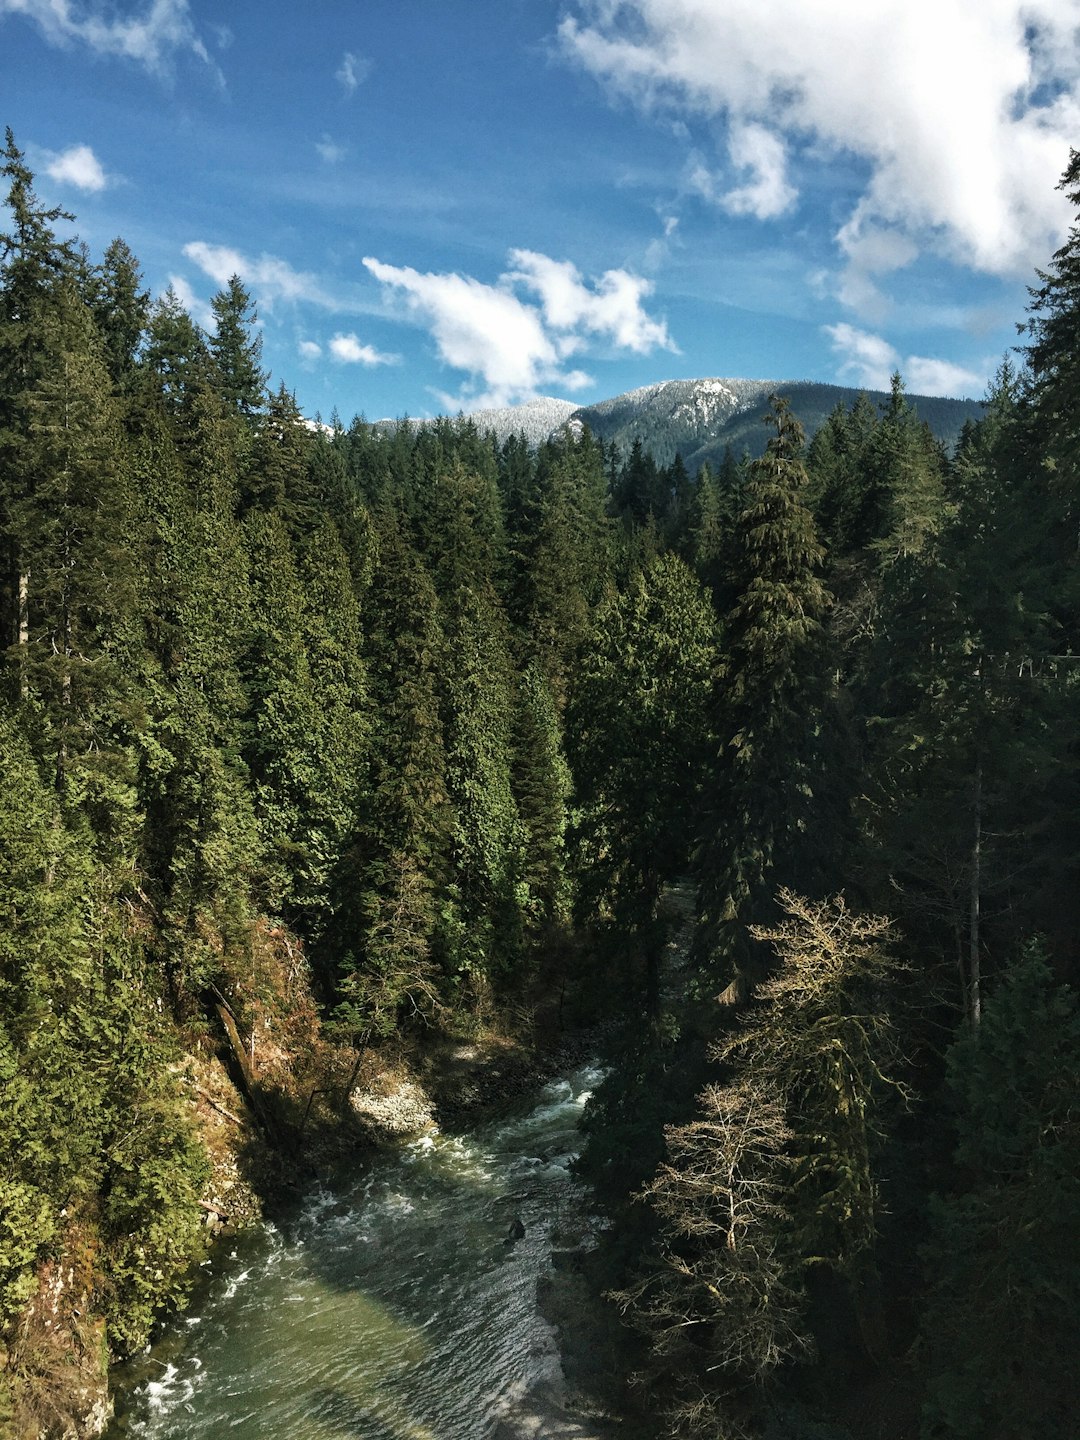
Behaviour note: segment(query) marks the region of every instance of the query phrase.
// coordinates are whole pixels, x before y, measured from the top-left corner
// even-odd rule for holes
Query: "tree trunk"
[[[19,662],[19,687],[20,699],[26,700],[28,692],[27,665],[29,638],[29,602],[30,580],[29,572],[20,566],[18,574],[17,591],[17,614],[16,619]]]

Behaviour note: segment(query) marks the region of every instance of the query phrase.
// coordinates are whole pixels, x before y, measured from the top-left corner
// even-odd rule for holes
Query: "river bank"
[[[108,1440],[199,1440],[230,1432],[238,1440],[301,1436],[308,1440],[348,1435],[363,1440],[525,1440],[529,1437],[610,1440],[600,1417],[574,1414],[554,1331],[537,1306],[537,1293],[551,1269],[551,1249],[589,1230],[588,1198],[570,1171],[578,1143],[577,1120],[599,1072],[585,1066],[571,1071],[469,1129],[435,1130],[372,1148],[353,1171],[313,1185],[293,1208],[219,1253],[188,1315],[169,1323],[151,1353],[120,1371],[119,1411]]]

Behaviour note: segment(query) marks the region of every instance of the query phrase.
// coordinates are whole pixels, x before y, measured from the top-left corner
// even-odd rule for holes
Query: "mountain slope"
[[[659,464],[668,464],[679,452],[692,474],[704,463],[719,465],[729,445],[735,455],[762,453],[769,434],[763,422],[772,393],[785,394],[810,438],[839,403],[848,408],[862,392],[879,405],[888,402],[888,393],[806,381],[753,380],[717,377],[656,383],[583,407],[546,397],[518,407],[477,411],[468,417],[482,430],[491,430],[500,441],[521,432],[533,446],[567,423],[587,425],[594,435],[626,452],[638,438]],[[911,395],[907,397],[946,448],[954,447],[966,421],[980,418],[984,406],[978,401]]]

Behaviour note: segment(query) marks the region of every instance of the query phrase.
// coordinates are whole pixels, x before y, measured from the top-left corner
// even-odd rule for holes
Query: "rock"
[[[354,1114],[366,1127],[387,1138],[402,1138],[422,1134],[433,1127],[435,1123],[431,1100],[425,1091],[412,1080],[380,1076],[378,1089],[355,1089],[350,1096],[350,1105]]]

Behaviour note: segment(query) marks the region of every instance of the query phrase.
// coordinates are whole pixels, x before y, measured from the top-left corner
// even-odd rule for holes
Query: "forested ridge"
[[[920,1416],[924,1437],[1069,1437],[1080,1341],[1080,1020],[1075,994],[1080,913],[1080,565],[1080,226],[1036,279],[1017,363],[1003,361],[981,419],[948,454],[908,403],[898,376],[888,405],[839,405],[809,444],[782,397],[774,400],[765,455],[690,472],[570,430],[532,451],[522,438],[499,444],[468,422],[312,424],[262,370],[256,307],[237,277],[213,299],[214,328],[200,330],[171,291],[154,301],[122,240],[96,259],[67,235],[71,217],[45,206],[8,131],[0,312],[0,1434],[59,1434],[67,1350],[47,1341],[49,1316],[83,1351],[118,1357],[139,1349],[205,1253],[208,1152],[193,1121],[191,1055],[223,1053],[267,1144],[302,1155],[316,1095],[326,1117],[347,1100],[349,1065],[394,1036],[477,1029],[523,1007],[574,1008],[607,1022],[610,1073],[589,1110],[583,1169],[609,1222],[592,1270],[623,1319],[655,1431],[699,1437],[891,1435],[888,1417],[851,1414],[841,1395],[881,1383],[886,1406]],[[1061,183],[1080,206],[1080,154]]]

